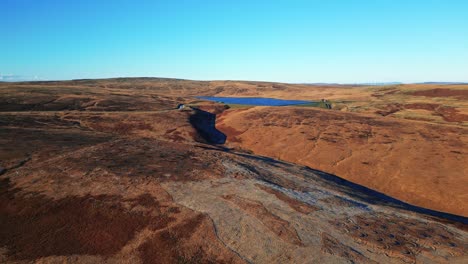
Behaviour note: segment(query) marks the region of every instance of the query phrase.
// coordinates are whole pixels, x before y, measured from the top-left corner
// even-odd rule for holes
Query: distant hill
[[[423,82],[419,83],[415,83],[418,84],[432,84],[449,85],[461,85],[468,84],[467,82]]]
[[[357,83],[354,85],[362,85],[375,86],[379,86],[396,85],[404,84],[401,82],[378,82],[374,83]]]

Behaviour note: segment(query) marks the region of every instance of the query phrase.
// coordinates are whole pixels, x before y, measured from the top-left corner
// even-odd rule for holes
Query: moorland
[[[0,83],[0,262],[79,263],[278,263],[345,262],[370,263],[446,262],[463,263],[467,261],[468,174],[466,146],[468,142],[468,84],[401,84],[382,86],[354,85],[299,84],[242,81],[197,81],[157,78],[115,78],[117,79]],[[197,96],[238,97],[256,97],[329,102],[331,109],[316,103],[276,107],[228,104],[203,100]]]

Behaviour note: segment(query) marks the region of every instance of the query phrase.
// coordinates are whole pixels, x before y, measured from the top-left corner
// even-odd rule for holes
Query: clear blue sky
[[[168,0],[164,1],[83,0],[77,1],[53,0],[0,0],[0,74],[5,79],[38,77],[44,79],[98,78],[124,76],[143,76],[170,77],[205,80],[224,79],[263,80],[289,82],[340,82],[344,83],[401,81],[406,82],[433,81],[468,81],[468,0],[309,0],[259,1],[251,0],[223,1],[219,0],[205,1]]]

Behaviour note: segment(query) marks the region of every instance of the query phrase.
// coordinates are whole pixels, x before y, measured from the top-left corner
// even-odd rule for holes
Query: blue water
[[[287,100],[270,98],[250,97],[241,98],[237,97],[217,97],[203,96],[199,96],[196,98],[207,100],[225,103],[226,104],[241,104],[245,105],[266,106],[279,106],[296,105],[314,103],[310,101],[296,100]]]

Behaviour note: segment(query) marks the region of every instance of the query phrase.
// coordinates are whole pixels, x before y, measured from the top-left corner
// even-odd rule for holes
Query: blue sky
[[[194,1],[172,0],[165,1],[83,0],[79,1],[43,0],[0,0],[0,78],[7,79],[59,79],[149,76],[183,78],[201,80],[228,79],[279,81],[284,82],[339,82],[343,83],[400,81],[405,82],[436,81],[468,81],[468,0],[348,0],[220,1]]]

